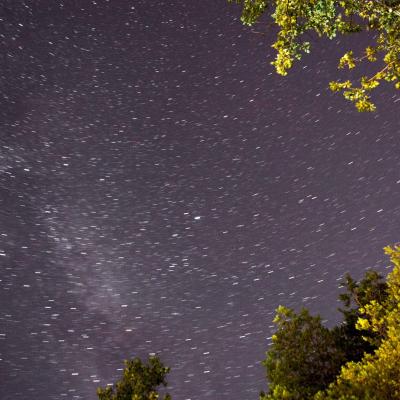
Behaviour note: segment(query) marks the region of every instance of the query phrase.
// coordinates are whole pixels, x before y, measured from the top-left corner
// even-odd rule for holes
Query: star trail
[[[316,43],[312,52],[286,77],[277,76],[270,64],[275,54],[270,47],[275,31],[269,26],[246,28],[239,23],[240,9],[221,0],[191,1],[98,0],[94,1],[2,0],[0,15],[1,66],[0,71],[0,371],[3,400],[36,399],[96,399],[96,387],[116,382],[125,359],[156,353],[171,370],[168,389],[174,400],[253,400],[267,386],[261,361],[271,339],[274,310],[280,304],[296,308],[306,306],[332,323],[337,321],[336,301],[342,276],[348,271],[358,279],[368,267],[385,272],[388,262],[381,248],[399,240],[400,182],[399,96],[391,88],[377,90],[377,113],[359,114],[344,100],[327,89],[329,81],[337,77],[336,62],[343,49],[357,45],[350,39]]]

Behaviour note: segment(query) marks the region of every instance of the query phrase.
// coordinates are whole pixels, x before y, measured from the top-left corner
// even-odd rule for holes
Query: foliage
[[[350,275],[346,275],[343,285],[346,291],[339,296],[344,306],[338,310],[343,314],[343,323],[330,329],[324,327],[319,316],[311,316],[306,308],[298,313],[283,306],[278,307],[275,320],[276,332],[272,339],[272,344],[263,363],[266,368],[269,390],[267,394],[261,393],[260,400],[304,400],[308,399],[321,400],[371,400],[400,398],[400,368],[400,246],[393,249],[388,247],[385,252],[390,255],[395,267],[386,282],[382,276],[374,271],[367,271],[363,279],[357,282]],[[390,397],[391,393],[398,393],[397,397]]]
[[[270,383],[270,390],[268,394],[261,394],[260,399],[270,400],[286,399],[297,400],[309,398],[320,390],[326,387],[335,377],[339,373],[341,365],[345,362],[345,356],[335,345],[335,338],[331,331],[322,325],[320,317],[311,316],[307,310],[303,309],[297,314],[291,309],[281,306],[277,310],[274,322],[278,328],[272,339],[272,345],[263,364],[266,368],[268,379]]]
[[[99,400],[155,400],[159,398],[157,391],[157,387],[162,384],[166,386],[165,376],[170,370],[163,365],[158,357],[150,357],[148,363],[144,364],[138,357],[132,360],[125,361],[125,367],[123,372],[123,376],[113,387],[99,388],[97,392]],[[170,394],[166,394],[163,400],[171,400]]]
[[[338,308],[344,318],[344,322],[339,328],[343,335],[338,337],[338,344],[346,347],[345,351],[349,356],[349,360],[360,360],[364,352],[372,352],[380,343],[381,337],[375,333],[356,328],[358,319],[362,316],[361,310],[368,304],[373,301],[382,304],[386,299],[388,294],[387,292],[388,286],[381,275],[377,272],[372,270],[366,272],[365,276],[358,284],[348,273],[345,277],[344,285],[346,292],[340,295],[339,299],[343,302],[344,308]]]
[[[365,31],[372,31],[371,45],[367,46],[359,56],[355,56],[352,50],[345,53],[339,61],[339,68],[352,69],[363,62],[377,63],[378,67],[372,75],[362,75],[358,82],[344,81],[335,81],[330,83],[331,90],[343,92],[344,97],[353,102],[359,111],[374,111],[375,107],[370,97],[370,92],[384,81],[393,83],[396,88],[400,90],[400,0],[248,0],[227,0],[242,4],[242,12],[241,21],[247,25],[254,25],[269,8],[270,14],[279,30],[273,46],[277,52],[276,59],[272,62],[278,74],[285,75],[292,66],[295,60],[300,60],[303,53],[309,53],[311,46],[310,41],[305,39],[306,35],[314,31],[318,36],[332,39],[339,35],[345,35]]]
[[[331,384],[327,390],[319,393],[315,396],[315,400],[350,400],[354,399],[377,400],[400,399],[400,275],[400,245],[393,248],[387,247],[385,252],[390,255],[394,268],[387,278],[387,296],[383,302],[373,300],[360,309],[362,315],[358,320],[357,325],[358,329],[364,329],[380,337],[380,346],[371,354],[366,354],[361,361],[347,363],[342,369],[335,382]]]

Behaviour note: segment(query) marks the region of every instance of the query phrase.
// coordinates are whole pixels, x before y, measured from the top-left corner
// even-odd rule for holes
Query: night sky
[[[170,368],[169,390],[174,400],[257,400],[259,391],[267,387],[261,362],[270,341],[274,311],[279,304],[297,308],[304,306],[322,314],[329,325],[338,321],[337,298],[341,278],[348,270],[358,279],[368,267],[387,272],[388,262],[381,248],[399,240],[400,180],[399,94],[388,86],[376,92],[377,113],[359,115],[352,105],[327,89],[329,81],[337,77],[336,60],[341,53],[357,44],[356,50],[369,41],[367,37],[316,43],[311,56],[306,56],[287,77],[276,76],[271,65],[273,29],[263,25],[245,29],[239,21],[240,8],[220,0],[156,1],[136,0],[2,0],[0,11],[0,104],[0,375],[2,400],[96,399],[96,387],[117,381],[125,359],[157,353]]]

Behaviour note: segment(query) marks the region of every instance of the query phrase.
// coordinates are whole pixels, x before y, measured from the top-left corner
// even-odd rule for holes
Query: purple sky
[[[3,0],[0,15],[1,68],[0,73],[0,371],[3,400],[96,399],[95,388],[117,380],[124,359],[156,353],[172,369],[168,380],[173,400],[257,400],[259,391],[266,388],[262,361],[269,342],[274,311],[278,304],[294,307],[306,306],[335,323],[339,280],[347,270],[359,279],[365,269],[376,267],[385,273],[388,262],[381,247],[399,240],[400,168],[399,108],[397,92],[388,86],[376,93],[377,113],[359,115],[353,106],[327,89],[329,81],[337,77],[336,59],[355,43],[351,40],[316,43],[312,52],[285,78],[276,75],[270,65],[274,55],[270,45],[274,34],[262,26],[253,29],[267,34],[254,33],[238,21],[240,9],[221,0],[191,1],[98,0],[94,1]],[[368,37],[357,36],[357,46],[368,43]]]

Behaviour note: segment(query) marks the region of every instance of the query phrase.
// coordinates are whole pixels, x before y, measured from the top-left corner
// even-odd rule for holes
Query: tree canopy
[[[360,309],[361,316],[357,322],[357,328],[371,333],[380,339],[379,347],[372,353],[366,354],[360,361],[347,363],[342,369],[336,380],[329,385],[328,389],[317,394],[314,400],[342,400],[346,399],[387,400],[400,399],[400,277],[400,246],[394,248],[386,247],[386,253],[390,255],[394,268],[387,278],[387,295],[384,301],[372,300]],[[371,341],[371,337],[366,337],[366,341]]]
[[[156,400],[160,397],[156,389],[160,385],[166,386],[165,376],[169,372],[169,368],[165,367],[158,357],[150,357],[147,364],[142,362],[140,358],[136,358],[132,360],[125,361],[125,366],[122,378],[113,386],[109,386],[105,388],[98,388],[97,393],[99,400]],[[170,394],[166,394],[163,400],[171,400]]]
[[[398,90],[400,87],[400,0],[228,0],[242,5],[241,21],[246,25],[252,25],[260,21],[260,17],[267,12],[272,17],[274,25],[278,26],[278,33],[272,46],[277,52],[276,59],[272,62],[278,74],[286,75],[296,60],[301,60],[303,53],[309,53],[311,48],[310,33],[315,33],[320,37],[325,37],[332,39],[339,35],[345,35],[368,31],[372,31],[371,44],[366,47],[361,54],[356,54],[351,50],[346,52],[339,60],[338,67],[350,69],[355,68],[364,62],[375,63],[376,67],[374,72],[369,75],[362,75],[354,81],[346,80],[330,82],[330,89],[342,92],[345,98],[353,102],[359,111],[374,111],[376,107],[371,100],[371,91],[385,81],[392,83]]]
[[[280,306],[275,317],[276,332],[264,363],[269,384],[268,394],[261,393],[260,400],[385,400],[400,399],[400,246],[385,248],[394,266],[386,281],[377,272],[368,271],[359,283],[347,275],[344,284],[346,291],[340,297],[343,303],[342,314],[344,318],[340,325],[329,329],[322,325],[320,317],[311,316],[307,309],[302,309],[298,314],[293,310]]]
[[[267,376],[270,385],[268,394],[261,393],[260,400],[287,399],[298,400],[311,398],[316,393],[326,387],[327,383],[332,381],[340,371],[340,367],[345,363],[345,355],[335,344],[335,336],[331,331],[322,325],[320,317],[311,316],[307,310],[303,309],[297,314],[291,309],[281,306],[277,310],[274,322],[277,327],[277,331],[273,337],[273,344],[267,353],[267,357],[263,364],[266,368]]]

